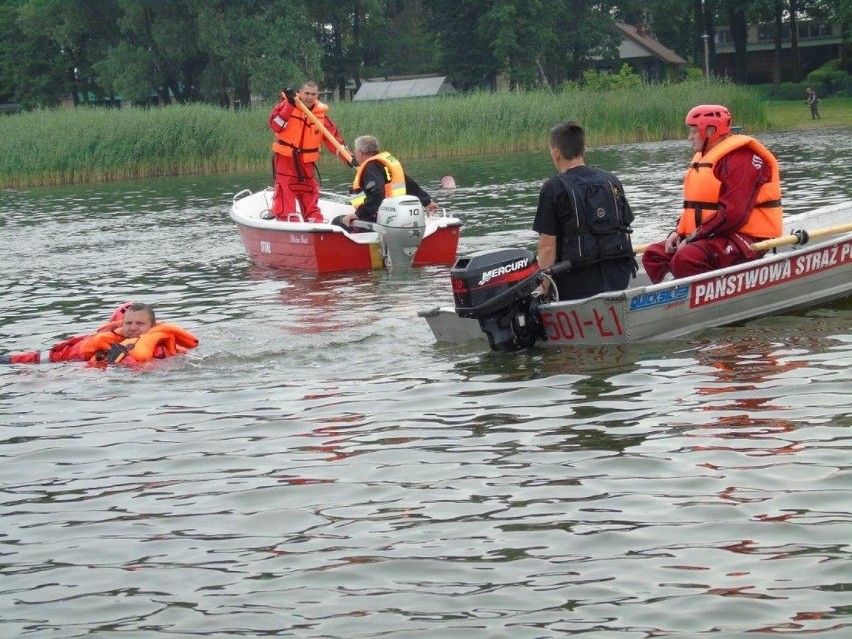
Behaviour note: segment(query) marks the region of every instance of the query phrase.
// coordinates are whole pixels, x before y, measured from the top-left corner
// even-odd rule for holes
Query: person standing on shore
[[[345,146],[336,126],[328,116],[328,106],[319,100],[318,85],[312,81],[306,81],[298,93],[287,87],[282,93],[282,99],[273,109],[269,117],[269,127],[277,138],[272,145],[275,188],[271,213],[278,220],[286,221],[291,214],[297,213],[296,202],[298,200],[303,221],[322,222],[323,217],[318,204],[319,196],[319,187],[315,176],[316,164],[319,158],[321,141],[332,152],[337,154],[337,149],[297,105],[296,98],[300,99],[304,105],[319,121],[341,146]],[[355,167],[355,159],[349,162],[338,154],[344,164]]]
[[[820,101],[816,93],[813,89],[809,87],[806,91],[807,97],[807,103],[810,108],[810,111],[812,119],[821,119],[818,109],[819,101]]]

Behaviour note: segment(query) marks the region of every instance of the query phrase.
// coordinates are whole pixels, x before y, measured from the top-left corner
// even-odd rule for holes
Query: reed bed
[[[157,109],[116,109],[85,108],[33,112],[0,118],[0,186],[7,187],[119,181],[168,175],[248,171],[269,160],[269,132],[258,125],[256,112],[232,112],[206,105],[186,105]]]
[[[682,138],[685,134],[683,119],[689,108],[700,103],[722,103],[730,107],[737,123],[752,132],[768,128],[765,104],[756,92],[724,82],[689,82],[679,84],[606,92],[571,89],[559,92],[476,92],[460,96],[378,102],[334,103],[330,114],[350,145],[359,134],[373,134],[383,147],[407,158],[483,155],[546,148],[548,130],[559,121],[573,119],[586,127],[588,146]],[[234,112],[207,105],[187,105],[153,109],[98,109],[50,110],[0,117],[0,188],[114,181],[170,175],[258,171],[269,168],[271,135],[267,127],[268,108]],[[337,161],[325,154],[322,163]]]

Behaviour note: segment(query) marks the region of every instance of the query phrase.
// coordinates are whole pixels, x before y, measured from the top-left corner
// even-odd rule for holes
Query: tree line
[[[736,50],[735,81],[745,82],[745,40],[749,21],[776,23],[779,50],[782,24],[793,28],[802,15],[841,23],[847,35],[852,14],[850,0],[413,0],[41,0],[0,0],[0,103],[20,103],[25,109],[56,106],[69,93],[77,104],[109,103],[120,98],[137,104],[202,102],[231,107],[248,106],[252,96],[277,96],[282,88],[310,78],[345,97],[347,87],[369,78],[430,73],[446,74],[457,89],[495,88],[500,77],[514,88],[553,87],[580,79],[595,57],[615,61],[620,37],[612,26],[615,21],[644,26],[647,32],[697,67],[703,66],[705,33],[709,34],[710,60],[714,57],[713,33],[718,25],[730,26]],[[799,81],[801,70],[792,69],[789,81]]]

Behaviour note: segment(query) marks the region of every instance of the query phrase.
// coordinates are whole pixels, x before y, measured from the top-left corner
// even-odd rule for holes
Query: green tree
[[[783,0],[772,0],[772,6],[774,27],[773,36],[774,49],[773,66],[773,85],[775,89],[779,88],[783,78],[782,66],[783,28]]]
[[[782,81],[782,74],[784,10],[784,0],[754,0],[749,11],[749,20],[757,23],[773,25],[773,86],[777,89]]]
[[[295,85],[307,79],[313,79],[319,83],[323,80],[321,44],[315,39],[307,6],[300,0],[274,0],[261,15],[261,24],[257,31],[257,43],[252,58],[250,86],[253,93],[277,100],[279,91],[289,85]]]
[[[431,21],[439,42],[441,67],[449,73],[454,84],[463,89],[482,87],[495,88],[498,75],[505,74],[514,86],[528,86],[538,81],[557,84],[567,79],[579,79],[596,55],[614,60],[620,39],[611,25],[614,2],[590,2],[586,0],[534,1],[517,3],[506,0],[433,0],[429,5]]]
[[[47,38],[58,51],[67,81],[67,88],[72,95],[75,104],[89,104],[92,99],[99,101],[112,97],[97,83],[92,65],[103,57],[108,47],[118,42],[117,6],[114,0],[95,2],[88,0],[29,0],[20,6],[19,21],[25,31],[33,36]]]
[[[155,90],[161,103],[167,104],[173,100],[179,103],[198,101],[200,97],[199,83],[205,60],[198,46],[197,24],[189,2],[185,0],[175,0],[165,3],[154,0],[118,0],[123,12],[119,20],[126,48],[133,57],[137,56],[146,63],[149,71],[146,75],[155,81],[146,88]]]
[[[695,49],[695,33],[694,12],[689,3],[682,0],[619,0],[614,10],[614,16],[618,21],[633,25],[643,25],[651,35],[661,43],[697,66],[703,66],[703,52]]]
[[[843,44],[840,50],[840,62],[841,68],[852,71],[849,65],[849,55],[852,50],[852,32],[850,28],[852,24],[852,0],[798,0],[797,6],[801,12],[811,17],[829,21],[839,26]]]
[[[204,101],[231,107],[249,106],[251,102],[250,80],[254,51],[253,45],[257,42],[259,25],[257,2],[247,0],[239,5],[225,0],[193,0],[191,10],[196,15],[198,34],[198,47],[207,59],[199,78],[199,93]]]
[[[614,63],[618,59],[617,48],[621,41],[621,35],[614,30],[612,16],[617,4],[616,2],[588,2],[584,0],[563,0],[559,3],[549,7],[550,22],[542,26],[545,32],[552,34],[553,38],[548,44],[547,52],[545,56],[545,68],[549,77],[556,83],[566,80],[580,80],[584,71],[593,67],[592,61],[596,56]]]
[[[436,38],[429,25],[426,6],[427,0],[382,0],[378,5],[378,10],[370,14],[367,20],[362,20],[360,32],[360,74],[362,78],[432,73],[436,72],[439,68],[436,52]]]
[[[66,62],[59,45],[47,36],[35,30],[25,28],[21,16],[21,9],[27,0],[7,0],[0,5],[0,101],[18,102],[26,109],[42,106],[57,106],[62,95],[74,90]]]
[[[750,5],[750,0],[724,0],[723,5],[730,29],[734,44],[734,81],[743,84],[747,83],[748,75],[748,59],[747,48],[748,30],[747,11]]]
[[[327,85],[335,87],[341,97],[345,95],[347,82],[351,77],[355,80],[356,86],[360,84],[361,26],[363,18],[364,2],[370,2],[373,9],[371,0],[315,0],[308,5],[309,16],[313,24],[315,38],[322,48],[322,67]]]
[[[282,3],[265,0],[244,0],[238,4],[231,0],[192,0],[192,9],[195,14],[198,27],[198,45],[206,60],[199,81],[199,91],[203,100],[227,106],[250,106],[252,94],[274,99],[285,86],[298,83],[300,78],[320,76],[320,46],[312,37],[311,25],[304,6],[297,2]]]
[[[161,104],[167,104],[174,100],[182,103],[199,100],[199,80],[204,61],[198,48],[197,26],[187,0],[174,0],[168,3],[162,3],[151,0],[117,0],[120,13],[117,21],[121,32],[121,41],[108,50],[102,60],[94,65],[99,82],[136,103],[147,104],[154,91]]]
[[[440,67],[447,73],[455,87],[461,90],[469,90],[477,88],[496,88],[497,75],[501,70],[501,65],[491,46],[490,34],[479,28],[479,24],[485,17],[492,3],[478,0],[433,0],[428,5],[429,22],[438,42],[438,54]]]
[[[711,74],[715,68],[715,27],[720,4],[721,0],[693,0],[693,9],[695,17],[695,35],[694,39],[696,55],[696,59],[704,59],[704,35],[707,35],[707,55]]]
[[[499,71],[506,74],[513,88],[532,86],[540,81],[547,83],[547,78],[540,63],[545,49],[545,43],[552,42],[552,38],[545,37],[541,25],[546,23],[547,16],[545,4],[540,0],[528,0],[520,4],[512,0],[494,0],[491,8],[483,17],[478,28],[486,39],[491,38],[489,47],[494,57],[499,63]]]

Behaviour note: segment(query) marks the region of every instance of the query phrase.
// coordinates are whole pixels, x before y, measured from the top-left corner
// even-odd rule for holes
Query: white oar
[[[751,244],[750,249],[757,251],[761,251],[780,246],[788,245],[803,244],[807,243],[809,240],[826,236],[839,234],[852,231],[852,223],[839,225],[811,231],[797,231],[792,234],[778,237]],[[633,249],[635,254],[640,254],[646,251],[650,244],[636,245]]]
[[[839,225],[811,231],[797,231],[792,234],[770,239],[755,243],[750,245],[750,249],[758,251],[785,245],[805,244],[811,239],[848,232],[852,230],[852,223]]]

